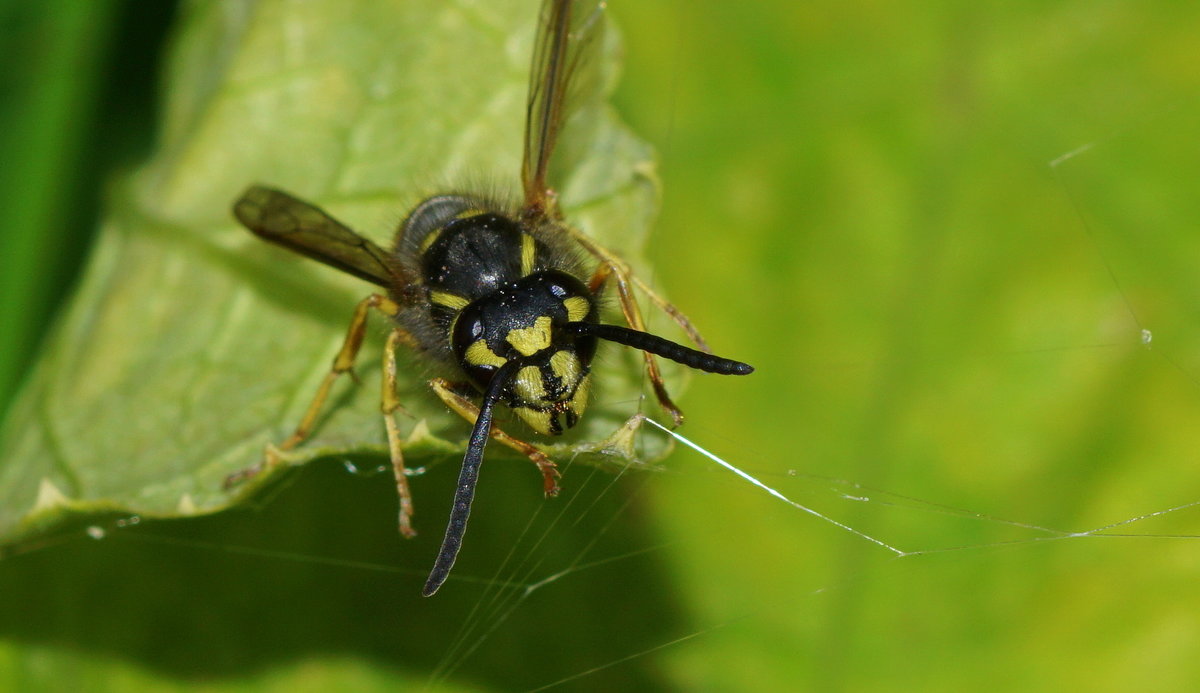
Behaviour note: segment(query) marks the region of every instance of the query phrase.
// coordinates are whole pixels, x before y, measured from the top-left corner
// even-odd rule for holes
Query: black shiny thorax
[[[414,210],[404,224],[401,250],[410,257],[431,305],[431,317],[446,338],[455,314],[469,303],[503,289],[507,289],[523,278],[544,269],[555,268],[554,255],[540,239],[511,215],[497,210],[499,206],[491,201],[462,195],[442,195],[427,199]]]
[[[522,255],[532,243],[532,260],[536,264],[537,242],[514,221],[500,214],[485,212],[464,218],[453,220],[440,229],[421,255],[423,278],[431,290],[441,290],[471,300],[486,296],[511,284],[523,276]]]

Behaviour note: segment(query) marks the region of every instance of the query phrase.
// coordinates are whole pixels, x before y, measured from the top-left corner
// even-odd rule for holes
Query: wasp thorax
[[[542,271],[503,285],[494,292],[463,307],[455,319],[451,332],[451,346],[463,369],[476,387],[484,391],[498,369],[510,360],[517,359],[521,364],[504,393],[506,403],[532,428],[543,434],[558,434],[574,425],[586,407],[590,383],[589,368],[596,346],[596,338],[569,333],[559,328],[568,323],[595,319],[596,311],[585,286],[572,276],[558,271]]]

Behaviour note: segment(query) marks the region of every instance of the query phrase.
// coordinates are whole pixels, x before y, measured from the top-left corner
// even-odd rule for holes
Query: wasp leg
[[[498,442],[525,455],[537,466],[543,477],[545,495],[549,497],[556,496],[560,490],[557,481],[560,474],[554,462],[534,446],[506,433],[498,427],[493,425],[490,435]],[[431,388],[446,405],[470,423],[474,423],[479,414],[479,409],[473,402],[457,393],[450,382],[442,378],[435,378],[428,382]]]
[[[402,409],[396,391],[396,348],[402,343],[412,345],[411,335],[399,328],[394,328],[387,338],[383,356],[383,370],[381,404],[387,435],[390,456],[395,477],[400,506],[399,513],[399,532],[407,538],[415,537],[416,533],[412,526],[413,504],[402,454],[402,441],[395,418],[396,411]]]
[[[341,374],[349,372],[353,375],[354,362],[363,340],[369,311],[375,309],[388,316],[395,316],[401,309],[393,300],[378,294],[372,294],[361,301],[356,307],[341,348],[299,424],[291,435],[279,445],[268,445],[262,461],[255,465],[227,476],[223,484],[226,489],[253,477],[267,468],[279,463],[285,452],[295,447],[309,436],[334,383]]]
[[[593,277],[591,289],[595,292],[610,274],[615,274],[621,282],[631,283],[644,293],[655,306],[669,316],[685,333],[689,339],[701,350],[707,353],[711,353],[709,346],[698,330],[678,308],[659,295],[637,276],[625,262],[612,252],[597,244],[577,229],[564,225],[568,232],[591,254],[606,268],[602,276]],[[636,304],[632,310],[637,311]]]
[[[630,328],[645,332],[644,322],[631,290],[628,271],[618,261],[612,262],[603,258],[600,265],[590,281],[589,287],[594,294],[610,276],[614,277],[623,314]],[[683,413],[673,401],[667,391],[654,355],[647,352],[642,352],[646,373],[651,383],[660,406],[671,416],[675,427],[681,425],[684,420]]]
[[[636,287],[642,291],[656,307],[668,315],[685,333],[692,342],[703,352],[712,353],[706,341],[686,316],[675,306],[660,296],[635,274],[629,273],[628,276]]]

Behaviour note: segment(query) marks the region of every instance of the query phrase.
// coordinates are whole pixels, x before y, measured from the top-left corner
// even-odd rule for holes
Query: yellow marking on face
[[[523,401],[531,403],[543,403],[547,395],[540,368],[536,366],[526,366],[519,370],[513,382],[513,390]]]
[[[527,276],[533,273],[536,259],[536,246],[534,238],[530,235],[526,233],[522,234],[521,249],[521,276]]]
[[[587,407],[589,401],[591,374],[583,376],[570,400],[570,410],[574,412],[577,417],[581,417]]]
[[[458,311],[466,307],[469,303],[468,299],[452,293],[443,291],[431,290],[429,296],[429,300],[434,304]]]
[[[455,215],[455,219],[459,220],[468,218],[486,213],[485,210],[477,208],[469,208]]]
[[[464,356],[469,364],[479,366],[487,366],[500,367],[506,363],[506,359],[494,353],[488,346],[485,339],[479,339],[470,345],[466,350]]]
[[[550,346],[551,340],[551,319],[548,315],[536,318],[534,325],[530,327],[518,328],[509,331],[506,339],[521,355],[530,356]]]
[[[586,298],[579,296],[573,296],[562,300],[567,312],[569,322],[578,322],[584,319],[587,315],[590,308],[590,304]]]
[[[580,364],[578,359],[573,352],[566,350],[559,350],[552,355],[549,361],[550,368],[554,375],[558,376],[565,387],[570,387],[578,379],[580,371]]]
[[[425,236],[420,245],[419,250],[420,254],[426,252],[440,236],[442,232],[441,228],[433,230]]]
[[[551,428],[551,416],[549,412],[536,410],[526,407],[517,407],[514,410],[523,421],[535,431],[544,435],[553,435],[554,433]]]

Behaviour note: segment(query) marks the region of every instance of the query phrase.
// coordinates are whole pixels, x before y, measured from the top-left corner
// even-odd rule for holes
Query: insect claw
[[[539,460],[534,460],[542,474],[544,485],[544,493],[545,497],[555,497],[559,494],[560,490],[557,479],[561,478],[561,474],[554,462],[548,458],[543,457]]]
[[[685,420],[683,412],[669,400],[665,402],[660,400],[659,404],[662,410],[670,416],[671,420],[670,428],[673,429],[677,428],[683,424]]]
[[[263,466],[261,463],[229,474],[224,478],[222,484],[222,489],[227,492],[261,472]]]
[[[265,470],[278,464],[284,457],[284,452],[273,444],[268,444],[264,450],[263,457],[260,462],[227,475],[222,482],[222,489],[228,491],[256,476]]]

